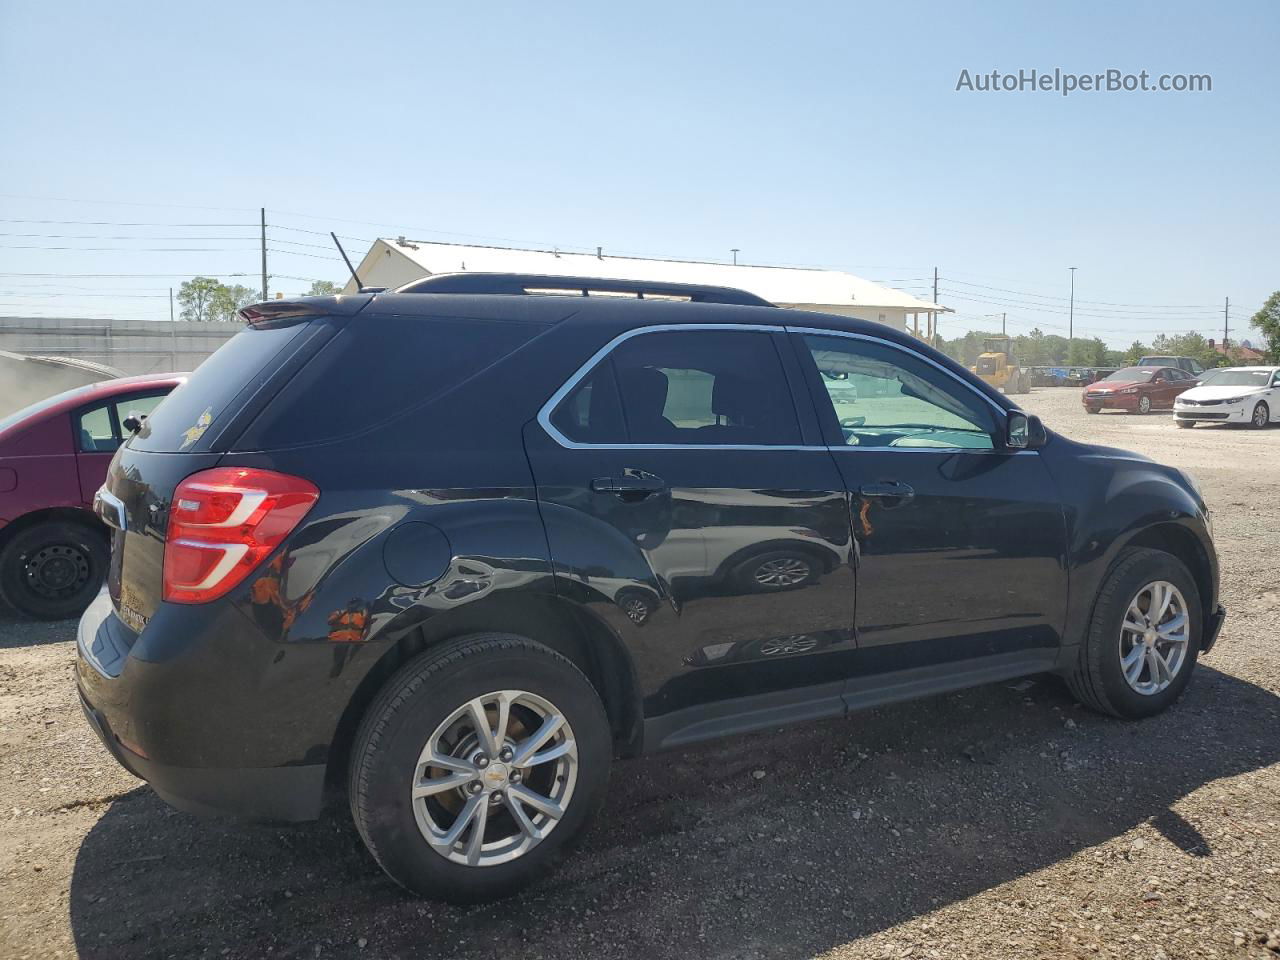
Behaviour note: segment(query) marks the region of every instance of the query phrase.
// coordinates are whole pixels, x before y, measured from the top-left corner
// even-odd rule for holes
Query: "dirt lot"
[[[1163,717],[1128,725],[1080,710],[1051,678],[1001,685],[630,763],[616,767],[605,812],[579,854],[542,888],[500,904],[463,909],[408,899],[377,871],[340,806],[319,823],[285,827],[202,820],[172,811],[112,761],[84,724],[72,694],[73,624],[0,623],[0,957],[367,957],[667,957],[1158,958],[1276,956],[1280,951],[1280,580],[1280,428],[1261,432],[1212,427],[1178,432],[1168,416],[1083,415],[1076,389],[1038,390],[1023,405],[1071,436],[1134,449],[1193,471],[1214,508],[1229,618],[1219,647],[1203,661],[1184,699]]]

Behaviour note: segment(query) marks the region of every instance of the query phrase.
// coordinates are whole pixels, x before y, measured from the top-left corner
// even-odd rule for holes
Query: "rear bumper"
[[[331,725],[321,725],[263,682],[264,664],[283,656],[278,645],[264,639],[234,610],[202,620],[196,615],[155,634],[158,615],[142,635],[135,635],[116,617],[105,589],[83,614],[77,634],[77,686],[85,718],[120,766],[149,783],[169,805],[196,814],[227,814],[256,819],[301,820],[317,818],[321,808]],[[306,674],[294,673],[295,681],[305,685]],[[299,651],[298,660],[309,660],[308,651]]]
[[[243,818],[282,821],[312,820],[319,816],[326,768],[323,764],[257,769],[205,768],[185,768],[154,762],[133,752],[122,744],[112,731],[105,716],[87,702],[81,690],[80,702],[87,722],[119,764],[135,776],[146,781],[165,802],[179,810],[198,815],[230,815]]]

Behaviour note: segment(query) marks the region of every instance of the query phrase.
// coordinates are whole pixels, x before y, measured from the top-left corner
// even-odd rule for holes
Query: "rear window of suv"
[[[145,420],[142,428],[129,442],[130,448],[154,452],[178,452],[190,449],[232,404],[243,388],[266,370],[271,361],[291,344],[308,325],[304,321],[285,325],[248,327],[230,339],[199,366],[186,382],[175,390]]]
[[[356,317],[288,382],[234,444],[236,450],[278,449],[334,440],[350,436],[416,410],[494,365],[545,330],[546,325],[510,320],[380,315]]]

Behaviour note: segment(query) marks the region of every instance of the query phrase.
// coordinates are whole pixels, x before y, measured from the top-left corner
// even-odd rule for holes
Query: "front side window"
[[[995,420],[989,404],[971,390],[913,354],[875,341],[814,334],[801,337],[817,368],[825,397],[829,402],[846,445],[873,448],[935,448],[994,449]]]
[[[553,426],[570,441],[586,443],[652,445],[798,445],[802,439],[789,387],[771,334],[764,332],[696,329],[638,334],[617,345],[557,406],[550,418]]]

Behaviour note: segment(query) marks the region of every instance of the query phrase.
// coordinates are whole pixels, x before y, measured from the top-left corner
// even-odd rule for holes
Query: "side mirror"
[[[1006,423],[1006,446],[1013,450],[1036,449],[1044,446],[1047,441],[1047,433],[1039,417],[1028,415],[1020,411],[1009,411]]]
[[[141,428],[142,422],[146,417],[135,414],[129,414],[122,422],[123,428],[132,434],[138,432]]]

